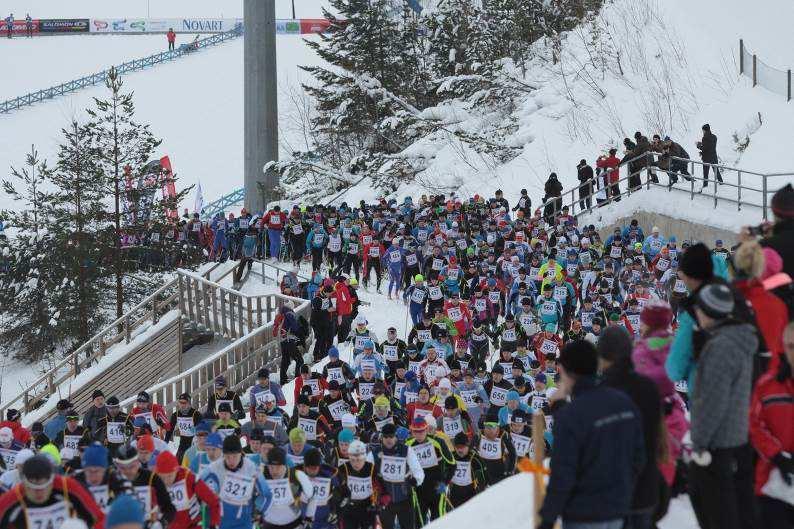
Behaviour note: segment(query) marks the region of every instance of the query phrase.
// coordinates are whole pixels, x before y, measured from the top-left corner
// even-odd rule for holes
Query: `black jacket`
[[[658,500],[661,475],[658,470],[655,455],[660,442],[661,431],[661,399],[656,385],[647,377],[636,372],[631,365],[616,365],[603,372],[602,384],[622,391],[628,395],[640,411],[642,421],[646,459],[645,463],[637,479],[632,504],[632,508],[637,510],[654,506]]]
[[[593,168],[586,164],[586,165],[577,167],[578,173],[577,177],[580,182],[580,186],[579,187],[580,191],[587,194],[592,193],[593,177],[594,177]]]
[[[716,163],[718,162],[716,150],[717,138],[714,134],[708,131],[704,131],[704,134],[700,146],[702,161],[709,163]]]
[[[563,189],[562,185],[557,178],[550,178],[545,182],[544,189],[545,194],[549,197],[560,197]]]
[[[645,462],[640,411],[626,394],[613,388],[596,384],[595,378],[583,377],[576,382],[571,402],[555,410],[553,432],[554,443],[551,459],[551,472],[546,497],[540,512],[543,523],[552,524],[560,514],[564,521],[607,521],[625,517],[631,508],[632,496],[636,479]]]

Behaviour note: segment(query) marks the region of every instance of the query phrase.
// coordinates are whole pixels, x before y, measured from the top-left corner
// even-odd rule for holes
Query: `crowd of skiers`
[[[299,263],[307,255],[315,272],[305,285],[294,274],[283,287],[311,300],[314,339],[310,357],[300,319],[288,303],[280,309],[272,330],[280,341],[282,362],[278,375],[263,367],[251,388],[230,388],[220,376],[199,410],[197,394],[180,394],[174,410],[166,410],[142,390],[129,411],[121,408],[118,397],[95,391],[90,404],[60,401],[54,418],[24,428],[19,411],[10,410],[0,428],[1,486],[0,528],[61,528],[68,518],[79,518],[90,527],[326,528],[421,527],[522,468],[541,472],[523,461],[535,452],[530,425],[536,415],[545,419],[544,450],[551,458],[551,472],[537,527],[550,529],[560,517],[565,529],[651,528],[665,514],[670,497],[688,491],[701,528],[791,528],[794,433],[794,336],[791,277],[794,266],[794,191],[789,184],[770,201],[776,220],[761,240],[745,229],[736,248],[680,240],[653,227],[648,234],[634,221],[605,235],[563,213],[547,222],[540,210],[532,211],[526,192],[512,209],[500,191],[491,200],[476,196],[465,202],[440,196],[349,206],[268,211],[244,233],[256,239],[266,230],[265,254]],[[393,325],[373,330],[357,295],[359,278],[368,290],[380,290],[384,278],[395,305]],[[290,361],[296,362],[293,392],[284,395]],[[397,332],[406,313],[411,323],[407,337]]]

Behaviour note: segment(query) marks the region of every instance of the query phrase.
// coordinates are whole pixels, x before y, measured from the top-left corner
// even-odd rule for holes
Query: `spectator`
[[[72,404],[66,399],[61,399],[56,405],[57,414],[44,425],[44,433],[50,440],[54,440],[57,436],[66,426],[66,415],[72,410]]]
[[[668,187],[670,187],[678,181],[678,175],[681,174],[688,182],[693,180],[688,170],[688,163],[689,155],[685,149],[679,144],[673,141],[667,136],[664,140],[661,144],[661,151],[662,155],[657,164],[659,168],[666,169],[669,179]]]
[[[586,340],[576,340],[563,347],[559,360],[560,383],[552,398],[555,419],[553,427],[554,447],[551,458],[552,473],[549,480],[546,497],[540,512],[539,529],[551,529],[560,516],[566,529],[580,529],[593,527],[595,521],[600,529],[621,529],[631,506],[634,483],[645,462],[640,414],[638,409],[624,393],[596,382],[598,363],[596,348]],[[566,396],[572,398],[569,404],[562,404]]]
[[[169,51],[173,51],[175,48],[175,44],[176,34],[173,29],[174,28],[169,28],[167,35],[168,47]]]
[[[7,32],[7,38],[11,39],[12,37],[14,22],[14,16],[12,12],[5,20]]]
[[[788,310],[784,302],[779,298],[765,289],[762,280],[765,267],[765,257],[761,246],[755,241],[749,241],[741,244],[736,250],[733,261],[736,274],[734,286],[746,299],[755,313],[758,326],[766,346],[764,352],[770,354],[765,360],[769,362],[769,368],[776,371],[780,356],[783,351],[782,335],[789,318]],[[763,365],[761,371],[766,371],[767,366]]]
[[[783,260],[783,272],[794,278],[794,187],[789,183],[777,191],[771,200],[771,207],[775,220],[774,224],[765,227],[765,236],[761,241],[761,246],[774,248]],[[742,238],[746,240],[751,237],[750,228],[746,226],[742,231]]]
[[[645,461],[635,484],[631,509],[623,529],[650,529],[654,526],[653,521],[660,495],[661,475],[657,466],[657,451],[661,443],[661,402],[659,392],[651,379],[636,372],[632,360],[633,339],[627,330],[620,326],[607,327],[600,337],[597,345],[599,370],[602,374],[602,384],[620,390],[629,396],[639,410],[643,428]]]
[[[638,131],[634,134],[636,145],[627,139],[623,141],[628,150],[629,144],[634,145],[631,149],[627,151],[621,163],[628,162],[629,180],[629,189],[633,191],[640,188],[642,184],[642,180],[641,173],[642,169],[649,166],[651,161],[648,154],[651,150],[651,146],[647,138]]]
[[[616,197],[615,200],[619,200],[620,193],[619,186],[619,171],[620,159],[616,157],[617,149],[611,148],[608,156],[600,156],[597,161],[597,168],[600,168],[605,174],[605,178],[604,182],[609,185],[605,200],[609,200],[610,197]]]
[[[586,160],[582,159],[577,167],[577,177],[580,183],[579,188],[579,201],[580,209],[590,209],[592,205],[593,183],[594,179],[593,168],[587,164]]]
[[[29,14],[26,14],[25,22],[26,26],[26,35],[28,38],[32,38],[33,34],[33,23],[32,19]]]
[[[718,159],[716,151],[717,137],[711,132],[709,123],[702,126],[703,134],[702,141],[695,143],[700,152],[701,158],[703,162],[703,182],[702,189],[707,187],[709,171],[711,164],[718,164]],[[715,178],[720,183],[724,182],[718,167],[714,167]]]
[[[700,289],[696,295],[695,312],[699,328],[697,342],[704,342],[695,351],[697,362],[694,387],[690,389],[691,405],[691,439],[693,452],[690,470],[690,498],[701,528],[749,529],[754,526],[754,512],[752,482],[752,452],[748,442],[748,424],[753,355],[758,345],[754,326],[733,319],[734,297],[730,288],[723,284],[709,284]]]
[[[527,219],[532,216],[531,204],[531,200],[526,189],[521,189],[521,195],[518,201],[512,211],[521,211]]]
[[[776,484],[786,483],[790,490],[794,474],[794,463],[791,458],[794,451],[794,376],[791,371],[794,364],[794,323],[789,323],[783,334],[784,353],[776,370],[770,370],[759,379],[753,392],[750,414],[750,440],[760,456],[755,468],[755,493],[758,499],[761,520],[763,529],[789,529],[794,526],[794,505],[773,497]],[[780,480],[770,474],[776,471],[780,476]]]
[[[98,389],[93,391],[92,396],[92,404],[84,414],[83,413],[82,422],[83,426],[86,427],[91,434],[95,432],[101,420],[108,416],[108,412],[105,403],[105,396],[101,390]]]
[[[544,185],[544,189],[545,195],[543,201],[545,205],[544,210],[544,216],[548,223],[552,223],[554,217],[562,210],[562,192],[563,188],[557,177],[556,173],[552,172]]]

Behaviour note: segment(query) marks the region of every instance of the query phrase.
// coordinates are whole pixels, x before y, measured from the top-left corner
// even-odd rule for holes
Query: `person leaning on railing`
[[[774,217],[774,223],[765,223],[756,227],[744,226],[741,231],[740,237],[743,241],[752,239],[761,234],[760,244],[765,247],[770,247],[777,251],[783,261],[783,272],[794,278],[794,189],[791,182],[777,191],[772,198],[771,207]]]
[[[601,155],[597,160],[597,168],[601,169],[604,174],[604,185],[609,186],[603,201],[607,201],[610,197],[615,196],[618,201],[620,193],[618,181],[619,179],[619,166],[621,162],[616,155],[618,149],[612,148],[608,152],[608,156]],[[601,202],[598,195],[596,198],[597,203]]]

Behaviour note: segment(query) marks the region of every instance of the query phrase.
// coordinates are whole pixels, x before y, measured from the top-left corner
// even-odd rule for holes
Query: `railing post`
[[[757,57],[754,53],[753,55],[752,72],[752,78],[753,82],[752,86],[755,87],[757,83]]]
[[[768,220],[767,209],[767,200],[768,180],[768,176],[764,175],[762,179],[762,208],[763,220],[766,221]]]
[[[791,77],[791,69],[787,70],[787,101],[788,103],[791,99],[792,88]]]
[[[131,330],[130,325],[131,325],[129,312],[124,316],[124,320],[123,327],[124,325],[125,343],[129,344],[131,340]]]
[[[718,181],[716,177],[716,173],[712,176],[714,176],[714,208],[716,209],[718,201]],[[712,170],[715,170],[715,167],[713,165],[711,166]]]
[[[741,178],[742,172],[738,170],[737,175],[737,210],[741,212],[741,197],[742,187]]]
[[[740,39],[739,46],[740,50],[739,59],[740,74],[744,74],[744,48],[743,39]]]

